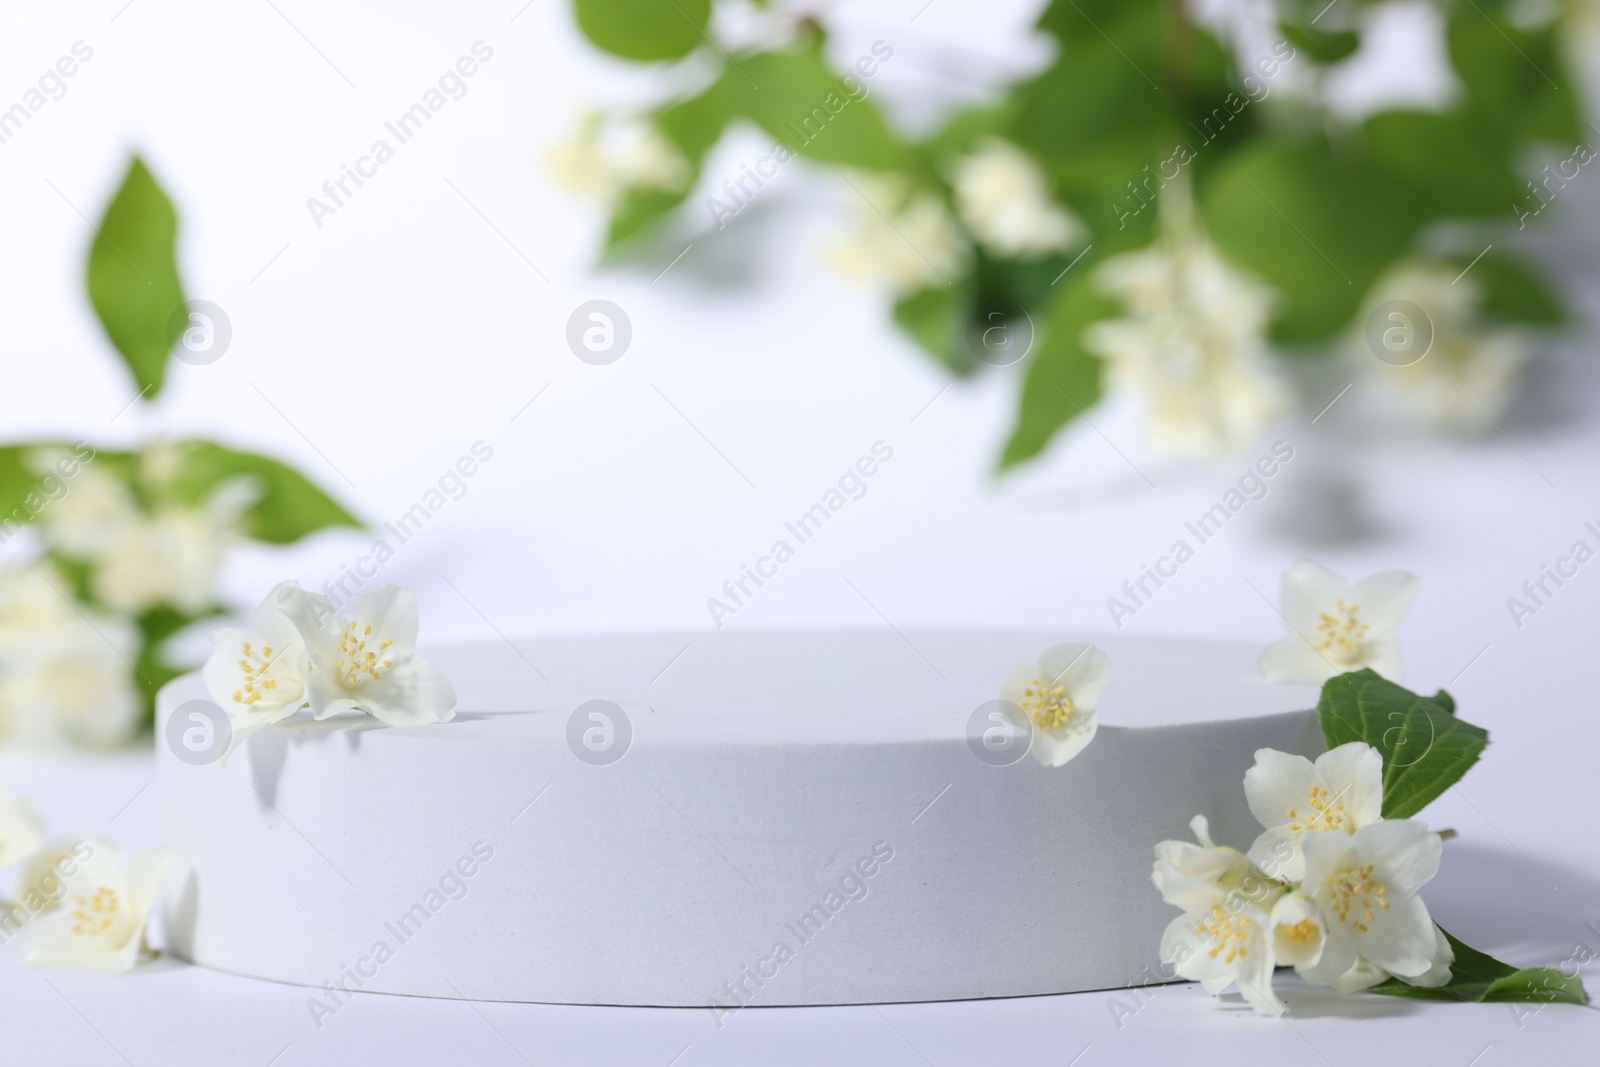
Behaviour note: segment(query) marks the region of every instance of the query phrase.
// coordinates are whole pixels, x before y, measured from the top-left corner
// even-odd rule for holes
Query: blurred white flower
[[[43,826],[31,804],[24,799],[16,797],[9,788],[0,785],[0,869],[8,868],[38,853],[44,845]]]
[[[1366,323],[1381,303],[1406,300],[1424,310],[1432,329],[1432,344],[1420,358],[1400,366],[1374,357],[1364,341],[1357,355],[1393,403],[1408,417],[1427,426],[1488,433],[1510,403],[1522,371],[1531,353],[1531,340],[1524,330],[1486,325],[1480,316],[1481,292],[1474,279],[1445,264],[1411,261],[1396,266],[1375,286],[1366,310],[1357,322]],[[1422,323],[1397,324],[1397,328],[1415,333]]]
[[[40,560],[24,566],[0,567],[0,653],[41,631],[69,623],[77,617],[65,578],[48,562]]]
[[[862,175],[849,179],[855,204],[855,220],[849,232],[834,239],[827,248],[827,257],[843,275],[865,284],[884,284],[898,294],[930,286],[950,284],[968,250],[963,237],[942,198],[931,189],[914,187],[906,175]]]
[[[227,550],[241,537],[240,520],[261,495],[256,479],[241,475],[221,482],[198,507],[165,509],[148,518],[137,518],[123,528],[115,539],[94,557],[90,583],[97,598],[116,611],[135,615],[164,604],[193,615],[214,605],[216,580]]]
[[[124,483],[103,467],[91,463],[83,466],[69,484],[66,494],[40,513],[41,537],[47,545],[74,559],[91,559],[108,550],[141,517],[133,495]],[[67,453],[40,449],[32,458],[34,468],[39,471],[47,470]]]
[[[311,669],[304,642],[284,610],[284,604],[301,592],[294,582],[284,582],[271,591],[258,608],[254,617],[255,632],[226,627],[212,630],[213,651],[201,671],[210,697],[230,715],[231,725],[230,752],[256,730],[296,714],[308,701],[306,677]]]
[[[1259,671],[1270,682],[1319,684],[1337,675],[1369,667],[1392,682],[1403,681],[1403,670],[1396,633],[1420,585],[1420,578],[1408,572],[1388,570],[1351,585],[1341,576],[1311,560],[1301,558],[1282,576],[1279,609],[1288,631],[1284,637],[1266,648],[1259,659]]]
[[[141,643],[137,629],[125,620],[98,614],[69,602],[68,586],[49,564],[41,562],[24,568],[0,568],[0,733],[24,743],[49,745],[67,741],[93,745],[114,745],[127,739],[138,727],[142,701],[133,680],[132,663]]]
[[[1108,359],[1113,382],[1142,394],[1147,408],[1152,444],[1169,452],[1209,454],[1240,449],[1264,430],[1287,405],[1287,392],[1270,370],[1264,336],[1272,300],[1269,290],[1228,265],[1199,229],[1183,185],[1175,182],[1163,195],[1161,237],[1149,248],[1107,259],[1094,273],[1097,286],[1123,303],[1127,316],[1092,324],[1084,334],[1083,347]]]
[[[419,628],[416,601],[411,591],[391,584],[355,598],[353,615],[341,614],[328,597],[303,591],[291,581],[276,588],[272,603],[291,621],[303,640],[311,669],[306,677],[312,715],[320,719],[351,709],[366,712],[388,725],[410,725],[451,721],[457,699],[452,686],[433,665],[414,653]]]
[[[21,962],[27,966],[84,969],[104,973],[120,973],[131,969],[145,950],[146,924],[176,853],[164,848],[145,850],[126,857],[105,843],[94,843],[85,859],[76,858],[69,870],[58,867],[60,895],[49,908],[28,918],[14,940]]]
[[[1092,644],[1070,643],[1052,647],[1041,654],[1038,665],[1022,665],[1011,672],[1001,685],[1000,698],[1019,706],[1032,722],[1033,730],[1030,751],[1037,761],[1048,767],[1062,766],[1085,749],[1097,734],[1096,703],[1110,676],[1110,659]]]
[[[569,191],[613,204],[631,190],[672,193],[685,189],[691,176],[690,163],[654,123],[636,119],[607,121],[603,115],[591,114],[584,116],[570,138],[551,147],[546,154],[546,165],[558,184]]]
[[[140,477],[146,484],[164,489],[177,479],[183,468],[184,460],[184,450],[164,437],[156,437],[142,446],[139,454]]]
[[[90,617],[37,633],[0,652],[0,705],[9,737],[28,744],[54,744],[65,741],[96,746],[118,745],[138,730],[142,701],[133,680],[131,662],[140,645],[137,629],[120,618]]]
[[[996,138],[988,138],[970,155],[958,160],[953,170],[952,183],[958,215],[976,240],[995,255],[1010,258],[1033,258],[1066,249],[1083,238],[1087,231],[1078,219],[1052,201],[1050,188],[1042,171],[1028,154],[1012,143]]]
[[[16,883],[15,900],[20,919],[55,910],[63,900],[65,879],[76,874],[80,864],[92,857],[95,851],[103,847],[114,851],[115,847],[100,837],[80,833],[54,839],[39,848],[22,863]]]

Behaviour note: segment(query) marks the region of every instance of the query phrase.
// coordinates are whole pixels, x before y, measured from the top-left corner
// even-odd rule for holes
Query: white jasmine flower
[[[649,191],[675,192],[684,188],[690,178],[690,165],[678,149],[654,123],[638,122],[623,126],[618,135],[618,148],[614,158],[618,177],[625,187]]]
[[[904,174],[885,175],[859,175],[851,179],[856,218],[852,231],[831,244],[828,256],[839,271],[852,279],[870,284],[885,284],[897,294],[947,284],[959,273],[967,250],[962,236],[942,198],[931,189],[915,187]]]
[[[1042,653],[1039,664],[1020,666],[1009,674],[1001,686],[1000,697],[1020,707],[1034,726],[1030,751],[1043,766],[1059,767],[1078,755],[1093,739],[1098,728],[1094,705],[1109,679],[1110,663],[1105,654],[1091,644],[1073,643],[1055,646]]]
[[[1411,976],[1395,976],[1410,985],[1427,988],[1444,986],[1451,980],[1454,952],[1442,930],[1434,924],[1435,949],[1432,961],[1428,969],[1420,974]],[[1369,988],[1391,977],[1389,972],[1358,955],[1352,967],[1341,976],[1329,980],[1328,984],[1339,993],[1350,993]]]
[[[231,729],[229,752],[258,729],[292,716],[307,704],[309,697],[306,677],[311,667],[305,644],[283,607],[300,592],[295,582],[285,582],[274,588],[260,604],[254,616],[254,631],[223,627],[212,631],[213,651],[201,670],[209,697],[229,714]]]
[[[124,619],[85,614],[12,642],[0,651],[0,707],[4,710],[6,734],[25,743],[51,745],[66,741],[95,746],[111,746],[125,741],[138,730],[143,705],[133,677],[133,659],[140,646],[138,630]]]
[[[1113,381],[1144,396],[1152,444],[1165,451],[1207,454],[1243,448],[1269,425],[1287,405],[1287,393],[1269,369],[1264,333],[1272,301],[1269,290],[1228,265],[1200,231],[1182,185],[1173,185],[1163,197],[1161,237],[1150,248],[1109,258],[1096,269],[1095,284],[1124,304],[1127,316],[1095,323],[1084,333],[1083,347],[1107,359]]]
[[[85,969],[108,974],[130,971],[145,948],[146,923],[176,853],[164,848],[145,850],[124,858],[113,848],[101,842],[88,850],[89,855],[72,866],[71,873],[60,872],[60,894],[46,909],[29,917],[14,939],[22,964],[29,966]]]
[[[1375,358],[1363,347],[1357,356],[1401,409],[1423,425],[1489,433],[1512,399],[1520,374],[1531,353],[1531,340],[1524,330],[1486,325],[1479,314],[1482,293],[1475,280],[1446,265],[1413,261],[1393,269],[1375,288],[1366,313],[1358,321],[1365,322],[1377,305],[1392,300],[1408,300],[1424,310],[1433,330],[1432,344],[1421,358],[1400,367]]]
[[[132,676],[132,661],[140,646],[140,635],[130,622],[85,610],[69,601],[65,579],[46,561],[19,568],[0,568],[0,734],[25,743],[54,745],[68,740],[106,746],[126,740],[138,727],[142,704]]]
[[[1168,840],[1157,846],[1157,861],[1151,876],[1167,901],[1184,909],[1184,913],[1170,923],[1162,936],[1160,958],[1180,977],[1199,982],[1207,992],[1217,996],[1232,984],[1259,1013],[1278,1016],[1286,1009],[1271,988],[1275,954],[1277,904],[1285,893],[1284,887],[1255,870],[1237,850],[1217,847],[1210,839],[1205,818],[1198,815],[1191,825],[1201,845]]]
[[[138,519],[125,528],[119,537],[96,557],[91,579],[97,598],[117,611],[136,615],[164,603],[190,615],[203,612],[215,603],[215,582],[227,550],[240,538],[240,519],[261,495],[255,479],[242,476],[225,480],[213,490],[199,508],[164,509],[148,519]]]
[[[147,485],[163,490],[171,486],[182,472],[185,460],[184,450],[165,438],[158,437],[147,442],[141,447],[139,459],[141,480]]]
[[[1324,983],[1345,978],[1359,958],[1396,976],[1424,976],[1436,965],[1437,931],[1417,891],[1437,873],[1442,849],[1440,837],[1415,820],[1383,820],[1358,829],[1354,834],[1320,833],[1310,835],[1304,840],[1305,874],[1300,889],[1317,903],[1327,932],[1320,960],[1301,969],[1307,979]]]
[[[76,874],[80,864],[90,858],[98,848],[116,851],[113,845],[99,837],[82,833],[56,839],[43,846],[26,858],[19,872],[16,889],[16,909],[18,917],[25,920],[32,915],[55,910],[64,898],[64,879]]]
[[[1220,896],[1239,888],[1253,872],[1254,868],[1246,856],[1233,848],[1216,846],[1209,833],[1208,819],[1203,815],[1196,815],[1189,825],[1199,844],[1176,840],[1162,841],[1155,846],[1156,861],[1151,877],[1166,902],[1187,910],[1209,908]]]
[[[997,256],[1013,258],[1034,258],[1066,249],[1083,238],[1087,231],[1078,219],[1054,203],[1045,176],[1032,158],[1015,144],[996,138],[988,138],[971,154],[955,163],[952,183],[957,211],[966,227],[982,245]]]
[[[1397,632],[1421,582],[1416,575],[1402,571],[1382,572],[1350,586],[1343,577],[1303,557],[1282,578],[1279,608],[1288,629],[1286,636],[1265,649],[1259,661],[1259,670],[1268,681],[1319,684],[1339,674],[1370,668],[1391,681],[1401,682],[1403,675]]]
[[[69,483],[66,494],[41,511],[39,520],[42,539],[48,545],[73,559],[92,559],[111,548],[141,517],[131,492],[125,484],[106,469],[89,462],[83,465]],[[60,450],[40,450],[32,456],[34,470],[42,473],[70,454]]]
[[[1275,965],[1273,938],[1267,935],[1271,925],[1270,912],[1239,894],[1230,894],[1207,909],[1190,911],[1172,921],[1164,932],[1160,947],[1161,959],[1180,977],[1200,983],[1207,993],[1218,995],[1234,984],[1247,1002],[1260,1013],[1280,1017],[1286,1009],[1272,989],[1271,981]]]
[[[355,598],[353,615],[341,614],[327,597],[305,592],[292,582],[277,589],[275,603],[294,625],[303,640],[310,667],[306,680],[311,710],[319,720],[345,710],[361,710],[392,726],[450,721],[453,717],[456,699],[452,686],[438,670],[414,652],[418,631],[417,605],[411,591],[391,584]]]
[[[66,591],[69,587],[54,566],[44,559],[19,567],[0,567],[0,654],[44,630],[70,623],[77,615]]]
[[[654,123],[638,119],[607,121],[603,115],[584,115],[571,139],[551,147],[546,156],[547,166],[558,184],[572,192],[613,204],[631,190],[673,193],[685,188],[691,176],[690,163]]]
[[[1314,967],[1319,963],[1325,946],[1327,933],[1325,922],[1315,902],[1304,894],[1292,891],[1284,894],[1273,904],[1270,914],[1270,923],[1274,957],[1276,965],[1291,965],[1302,971]]]
[[[8,787],[0,786],[0,869],[8,868],[37,853],[44,844],[43,826],[31,804],[25,800],[15,796]]]
[[[1327,984],[1337,992],[1343,994],[1358,992],[1380,983],[1391,977],[1387,971],[1358,956],[1351,968],[1342,975],[1328,980]]]
[[[1307,835],[1329,831],[1349,835],[1382,818],[1382,756],[1375,748],[1362,742],[1349,742],[1320,755],[1314,764],[1304,757],[1266,748],[1256,751],[1255,762],[1244,777],[1244,789],[1251,811],[1265,829],[1249,850],[1249,860],[1272,876],[1287,881],[1299,881],[1304,872],[1303,841]]]

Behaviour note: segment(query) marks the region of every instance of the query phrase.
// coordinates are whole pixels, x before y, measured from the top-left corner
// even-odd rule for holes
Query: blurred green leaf
[[[1523,195],[1521,184],[1506,158],[1468,114],[1391,110],[1374,114],[1365,121],[1367,144],[1375,169],[1417,198],[1425,210],[1440,215],[1506,215]]]
[[[1023,311],[1036,315],[1049,306],[1058,293],[1054,286],[1065,270],[1085,249],[1073,246],[1066,254],[1057,253],[1034,259],[1008,259],[994,257],[980,247],[975,254],[973,275],[976,286],[974,321],[987,323],[993,311],[1013,318]]]
[[[1360,34],[1350,30],[1326,32],[1309,25],[1302,26],[1286,21],[1279,21],[1279,29],[1293,46],[1319,64],[1334,64],[1357,52],[1360,44]]]
[[[1553,968],[1542,967],[1519,969],[1468,946],[1440,928],[1455,954],[1450,981],[1445,986],[1427,988],[1412,986],[1397,978],[1391,978],[1371,988],[1371,992],[1404,998],[1472,1002],[1524,1002],[1586,1004],[1589,999],[1577,974],[1569,976]]]
[[[1455,6],[1447,25],[1448,52],[1455,72],[1466,88],[1467,105],[1489,133],[1496,132],[1512,137],[1529,137],[1570,144],[1580,136],[1578,105],[1570,74],[1561,58],[1561,45],[1554,25],[1522,30],[1500,15],[1490,15],[1476,5]]]
[[[736,98],[738,110],[758,124],[769,135],[796,153],[821,161],[879,170],[900,168],[911,160],[907,148],[891,133],[869,96],[852,93],[840,76],[829,69],[819,49],[801,51],[759,53],[738,59],[734,71],[725,76],[727,90]]]
[[[614,207],[606,247],[613,248],[651,230],[657,222],[683,202],[700,177],[706,152],[721,138],[731,114],[733,99],[726,87],[726,75],[696,96],[669,105],[654,115],[653,120],[666,138],[674,144],[688,162],[690,171],[681,189],[673,192],[650,190],[632,190]]]
[[[1336,676],[1325,682],[1318,703],[1319,720],[1328,748],[1359,741],[1377,749],[1383,757],[1383,818],[1408,818],[1418,813],[1463,776],[1480,757],[1488,742],[1488,731],[1454,717],[1454,700],[1442,692],[1435,698],[1423,697],[1381,677],[1369,668]]]
[[[655,121],[664,134],[692,161],[697,161],[721,138],[726,124],[732,114],[733,99],[727,86],[728,79],[736,75],[725,71],[720,79],[695,96],[673,103],[661,109],[655,116]]]
[[[1017,87],[1017,108],[1011,123],[1011,137],[1041,158],[1054,162],[1099,155],[1109,146],[1122,159],[1114,167],[1128,179],[1134,178],[1161,130],[1173,117],[1168,102],[1158,87],[1167,35],[1166,5],[1148,0],[1126,0],[1120,3],[1096,3],[1055,0],[1041,16],[1038,27],[1058,39],[1058,60],[1032,81]]]
[[[977,369],[978,363],[968,344],[968,335],[973,309],[972,304],[973,292],[970,278],[963,277],[957,284],[932,286],[903,296],[896,301],[893,311],[895,322],[921,347],[949,370],[959,376],[965,376]]]
[[[259,541],[276,544],[290,543],[317,530],[334,526],[359,527],[362,523],[299,472],[272,458],[234,450],[206,441],[186,441],[179,445],[183,458],[171,492],[184,503],[197,503],[223,480],[245,474],[256,480],[263,494],[246,515],[247,535]]]
[[[1083,334],[1090,324],[1118,313],[1116,304],[1098,291],[1092,282],[1092,272],[1081,263],[1065,279],[1034,348],[1023,382],[1016,425],[997,465],[1002,471],[1037,456],[1064,425],[1075,419],[1099,399],[1102,389],[1102,360],[1083,349]]]
[[[1524,264],[1513,258],[1491,253],[1484,255],[1473,265],[1470,257],[1458,257],[1460,268],[1465,271],[1471,263],[1469,277],[1482,292],[1481,312],[1488,318],[1502,322],[1546,327],[1561,325],[1566,319],[1566,314],[1558,297],[1543,278]]]
[[[189,615],[161,606],[137,617],[136,623],[143,639],[135,664],[134,684],[140,689],[143,702],[142,725],[147,728],[153,725],[156,697],[160,688],[173,679],[191,669],[194,665],[176,664],[167,658],[166,642],[176,633],[197,620],[218,616],[225,613],[221,608],[198,615]]]
[[[1090,227],[1101,255],[1147,243],[1156,223],[1154,207],[1140,207],[1183,170],[1199,173],[1220,163],[1257,125],[1256,111],[1247,97],[1235,87],[1228,54],[1212,34],[1186,20],[1174,20],[1167,5],[1146,0],[1117,4],[1081,4],[1073,0],[1056,0],[1040,19],[1040,27],[1058,38],[1061,50],[1056,62],[1033,81],[1019,86],[1005,136],[1032,151],[1048,174],[1057,198],[1074,209]]]
[[[57,500],[73,492],[73,479],[90,463],[109,469],[125,482],[130,480],[138,458],[131,453],[94,450],[88,446],[59,441],[38,442],[0,447],[0,544],[6,540]],[[46,453],[61,453],[56,465],[41,471],[39,461]]]
[[[172,340],[167,327],[172,316],[185,302],[175,256],[176,214],[172,204],[140,158],[134,156],[120,186],[99,223],[87,264],[87,295],[113,345],[122,356],[144,396],[149,400],[160,393]]]
[[[945,174],[954,157],[971,152],[981,140],[991,136],[1005,136],[1010,122],[1013,109],[1008,99],[1000,103],[957,111],[945,123],[914,148],[924,158],[930,173]]]
[[[706,40],[705,31],[710,15],[710,0],[574,0],[575,15],[579,27],[588,39],[599,48],[619,57],[639,61],[673,60],[685,56]]]
[[[23,526],[27,525],[46,505],[47,497],[39,475],[35,473],[27,462],[27,455],[33,451],[35,446],[0,446],[0,544],[7,540]]]
[[[1202,205],[1212,238],[1232,262],[1270,283],[1279,293],[1272,339],[1289,344],[1329,340],[1348,324],[1378,275],[1411,244],[1425,216],[1416,203],[1357,156],[1338,155],[1323,141],[1260,140],[1238,151],[1202,192]]]

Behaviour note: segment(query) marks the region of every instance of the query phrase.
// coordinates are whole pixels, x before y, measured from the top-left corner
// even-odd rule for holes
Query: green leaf
[[[1307,54],[1311,59],[1320,64],[1333,64],[1349,57],[1360,47],[1360,34],[1351,30],[1327,32],[1308,26],[1301,26],[1285,21],[1279,21],[1279,29],[1296,49]]]
[[[1228,259],[1274,286],[1279,299],[1272,339],[1287,344],[1330,340],[1350,322],[1377,276],[1410,247],[1425,214],[1413,198],[1398,189],[1359,157],[1338,153],[1324,140],[1294,142],[1258,139],[1218,168],[1202,191],[1201,201],[1211,235]]]
[[[657,223],[684,201],[688,191],[669,193],[656,190],[629,190],[614,207],[606,239],[607,250],[614,249],[641,235],[653,231]]]
[[[1393,110],[1376,113],[1366,120],[1367,145],[1374,167],[1418,198],[1423,209],[1436,215],[1501,216],[1523,198],[1523,190],[1509,158],[1494,139],[1487,139],[1470,114]]]
[[[1485,255],[1472,266],[1467,277],[1476,283],[1482,294],[1480,309],[1486,317],[1506,323],[1549,327],[1562,324],[1567,319],[1561,302],[1543,278],[1516,259],[1493,253]],[[1461,269],[1467,270],[1471,257],[1463,256],[1458,259]]]
[[[129,481],[136,466],[136,458],[133,454],[94,450],[83,442],[42,441],[28,444],[0,446],[0,545],[52,504],[73,492],[73,479],[90,463],[109,468],[124,482]],[[50,452],[63,453],[53,466],[43,468],[40,463],[42,456]]]
[[[1587,1004],[1588,998],[1580,978],[1575,974],[1570,976],[1557,969],[1544,967],[1519,969],[1471,948],[1441,929],[1455,954],[1450,981],[1442,987],[1424,988],[1410,985],[1398,978],[1391,978],[1371,988],[1371,992],[1404,998],[1474,1002],[1525,1002]]]
[[[358,520],[299,472],[269,457],[234,450],[207,441],[187,441],[178,445],[183,457],[177,477],[171,488],[175,496],[186,503],[196,503],[225,479],[244,474],[256,480],[263,494],[246,515],[247,534],[254,539],[275,544],[290,543],[314,531],[333,526],[361,526]]]
[[[1083,334],[1088,325],[1117,313],[1116,303],[1096,290],[1087,264],[1081,264],[1061,283],[1063,287],[1035,345],[1022,387],[1017,423],[998,463],[1001,471],[1037,456],[1064,425],[1075,419],[1099,399],[1102,388],[1102,360],[1083,349]]]
[[[1227,52],[1213,35],[1173,12],[1174,6],[1150,0],[1092,3],[1081,0],[1055,0],[1040,20],[1040,28],[1058,38],[1057,61],[1033,81],[1017,87],[1005,136],[1033,152],[1050,179],[1056,198],[1076,211],[1090,227],[1099,255],[1148,243],[1157,212],[1147,204],[1183,170],[1197,176],[1221,162],[1256,128],[1259,109],[1239,88],[1237,72]]]
[[[710,15],[710,0],[574,0],[574,10],[579,28],[594,45],[621,58],[639,61],[671,60],[683,57],[706,40],[705,31]]]
[[[895,303],[893,313],[896,324],[947,369],[960,376],[965,376],[977,369],[978,363],[968,343],[973,294],[970,279],[964,278],[956,284],[932,286],[903,296]]]
[[[911,160],[906,147],[894,137],[857,78],[851,77],[852,90],[841,76],[830,70],[818,48],[803,51],[758,53],[737,60],[734,71],[724,77],[728,91],[736,98],[738,111],[756,122],[766,133],[791,150],[817,160],[877,170],[901,168]]]
[[[673,192],[653,190],[630,190],[614,209],[606,243],[608,248],[614,248],[641,234],[649,232],[663,217],[681,204],[698,181],[706,153],[721,137],[732,112],[733,97],[726,87],[726,75],[696,96],[673,103],[654,114],[653,120],[666,138],[674,144],[688,162],[690,170],[681,189]]]
[[[1039,27],[1058,39],[1058,59],[1035,80],[1019,88],[1020,108],[1014,123],[1015,129],[1037,131],[1033,146],[1047,156],[1083,152],[1134,127],[1149,132],[1169,118],[1168,99],[1160,90],[1168,25],[1167,5],[1144,0],[1102,5],[1057,0],[1041,17]]]
[[[1453,67],[1466,89],[1467,106],[1487,132],[1498,132],[1509,137],[1532,137],[1569,145],[1580,136],[1580,120],[1572,77],[1562,59],[1562,46],[1554,25],[1522,30],[1501,16],[1488,14],[1478,5],[1456,6],[1446,28],[1448,51]]]
[[[1005,136],[1014,108],[1010,96],[996,103],[957,111],[937,130],[915,146],[918,153],[925,157],[930,174],[944,168],[954,156],[970,152],[984,139],[991,136]]]
[[[0,446],[0,543],[7,541],[21,528],[33,520],[47,505],[50,495],[41,476],[35,472],[28,460],[29,455],[34,452],[37,446]]]
[[[160,688],[173,679],[191,669],[194,665],[174,664],[167,659],[165,644],[174,634],[195,621],[224,614],[221,608],[195,615],[185,614],[166,607],[159,607],[141,615],[135,620],[142,636],[142,642],[135,664],[134,684],[140,689],[143,701],[143,725],[147,727],[153,725],[156,696]]]
[[[87,287],[90,301],[114,347],[122,356],[146,399],[155,397],[161,389],[173,337],[169,332],[169,321],[185,301],[175,256],[176,214],[172,204],[140,158],[134,156],[120,186],[99,223],[90,250],[87,267]]]
[[[1024,309],[1036,314],[1040,308],[1049,306],[1058,293],[1055,283],[1083,249],[1075,246],[1065,254],[1057,253],[1033,259],[996,258],[980,247],[975,254],[974,280],[977,286],[975,321],[989,322],[989,312],[998,311],[1013,317]]]
[[[1329,749],[1350,742],[1364,742],[1379,750],[1383,758],[1383,818],[1407,818],[1419,812],[1454,783],[1477,761],[1488,742],[1488,732],[1453,716],[1454,700],[1445,694],[1432,698],[1423,697],[1387,680],[1369,669],[1338,675],[1324,683],[1318,706],[1320,723]]]

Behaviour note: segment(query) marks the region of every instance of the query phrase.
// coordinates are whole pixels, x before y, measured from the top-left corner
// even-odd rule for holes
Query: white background
[[[0,193],[8,207],[0,267],[7,380],[0,416],[6,438],[58,435],[127,447],[149,434],[208,436],[289,459],[375,525],[408,509],[477,440],[495,456],[381,575],[417,588],[426,641],[581,630],[710,629],[706,602],[878,439],[895,454],[856,500],[726,624],[736,627],[938,625],[1107,629],[1106,599],[1161,553],[1275,439],[1293,444],[1295,460],[1126,625],[1127,630],[1267,640],[1277,635],[1276,576],[1304,552],[1354,576],[1395,566],[1420,572],[1426,584],[1405,631],[1409,679],[1420,690],[1446,685],[1495,739],[1482,765],[1429,816],[1461,830],[1431,895],[1440,920],[1468,941],[1528,963],[1559,963],[1579,941],[1599,950],[1600,864],[1594,859],[1591,790],[1600,743],[1593,676],[1600,563],[1583,570],[1519,630],[1505,602],[1600,518],[1593,333],[1581,327],[1540,353],[1523,396],[1499,425],[1460,441],[1379,432],[1362,418],[1367,384],[1353,361],[1309,383],[1304,408],[1245,455],[1205,466],[1158,459],[1142,449],[1137,410],[1113,400],[1021,474],[993,476],[1018,386],[1015,368],[954,385],[891,327],[884,297],[839,281],[820,261],[823,241],[849,218],[849,189],[797,162],[726,232],[706,229],[703,192],[691,197],[680,236],[627,268],[596,272],[600,211],[555,189],[540,160],[586,105],[648,98],[651,78],[598,57],[577,38],[565,4],[343,4],[106,2],[2,6],[0,108],[82,39],[95,55],[0,152]],[[1519,1023],[1508,1006],[1438,1007],[1290,992],[1294,1023],[1258,1021],[1187,986],[1167,987],[1118,1029],[1106,994],[970,1004],[745,1012],[720,1033],[705,1012],[469,1005],[365,996],[317,1032],[297,990],[168,964],[124,980],[0,970],[15,1057],[94,1063],[443,1062],[802,1063],[1101,1063],[1274,1054],[1330,1063],[1513,1063],[1593,1046],[1600,1029],[1592,1010],[1553,1007]],[[224,359],[203,368],[178,364],[158,405],[139,405],[81,295],[90,229],[133,150],[140,151],[180,207],[182,265],[188,293],[226,308],[235,337]],[[1041,59],[1030,6],[911,1],[838,10],[836,52],[848,60],[882,38],[896,50],[871,88],[900,121],[916,124]],[[5,754],[3,767],[55,827],[109,831],[131,847],[155,837],[147,756],[87,760]],[[318,229],[304,204],[480,39],[495,56],[358,194]],[[1600,186],[1586,174],[1542,220],[1555,223],[1531,249],[1582,310],[1595,305]],[[341,531],[290,549],[248,550],[225,575],[230,600],[245,606],[283,576],[316,587],[365,552],[371,536]],[[633,321],[633,347],[608,368],[578,362],[563,341],[569,313],[595,296],[621,304]],[[1362,59],[1350,98],[1439,95],[1438,72],[1379,46]],[[767,145],[747,129],[714,152],[705,174],[714,187]]]

